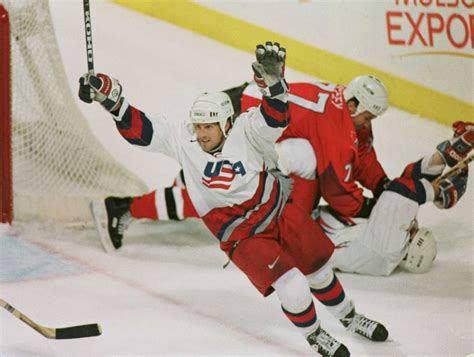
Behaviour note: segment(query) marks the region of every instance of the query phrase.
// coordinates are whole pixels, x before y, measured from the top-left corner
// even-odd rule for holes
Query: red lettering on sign
[[[452,8],[457,7],[461,5],[468,9],[474,8],[474,0],[419,0],[419,5],[420,5],[426,8],[428,7],[441,8],[446,8],[444,7]],[[398,6],[414,6],[414,7],[418,6],[417,0],[395,0],[395,5]]]
[[[410,0],[402,0],[403,4],[405,5],[409,5]],[[399,0],[396,0],[396,5],[399,5]],[[416,0],[413,0],[415,6],[417,5]]]
[[[469,18],[470,26],[471,44],[471,48],[474,48],[474,15],[470,15]]]
[[[457,7],[459,4],[459,0],[455,0],[452,2],[447,3],[447,7]]]
[[[469,9],[474,8],[474,1],[472,0],[471,0],[469,4],[469,0],[462,0],[462,4],[467,8]]]
[[[435,33],[440,33],[443,31],[444,27],[444,23],[443,18],[440,14],[434,13],[428,13],[427,17],[428,25],[428,30],[429,42],[430,46],[434,46],[433,35]],[[435,26],[435,22],[437,22],[438,26]]]
[[[396,45],[404,45],[406,41],[398,39],[393,39],[392,36],[392,31],[399,30],[401,29],[401,25],[392,23],[391,19],[397,18],[401,18],[402,16],[402,12],[388,11],[386,14],[387,31],[389,44]]]
[[[464,19],[463,17],[458,14],[453,14],[448,18],[447,25],[447,35],[450,42],[455,48],[462,48],[467,44],[468,38],[469,29],[468,25]],[[464,28],[464,34],[463,38],[461,42],[456,42],[453,36],[452,35],[451,27],[455,19],[458,19]],[[471,36],[472,38],[472,33]]]
[[[404,12],[406,16],[413,28],[413,31],[411,36],[408,42],[409,45],[412,45],[415,38],[417,35],[420,39],[420,40],[424,46],[427,46],[427,44],[421,33],[419,29],[421,22],[424,16],[424,13],[421,13],[418,18],[416,22],[414,22],[411,16],[408,12]]]

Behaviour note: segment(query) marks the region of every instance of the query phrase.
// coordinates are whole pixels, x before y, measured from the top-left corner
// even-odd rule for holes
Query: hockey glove
[[[80,85],[79,90],[79,98],[86,103],[90,103],[93,101],[99,102],[107,111],[112,112],[116,110],[119,106],[122,91],[122,87],[117,79],[112,78],[102,73],[92,74],[86,73],[79,80]]]
[[[465,193],[467,185],[468,173],[467,166],[466,170],[461,172],[460,174],[453,177],[442,180],[439,185],[440,191],[438,197],[434,200],[434,204],[441,209],[445,209],[453,207]]]
[[[472,149],[474,144],[474,123],[457,121],[453,125],[454,133],[454,137],[450,140],[443,141],[437,146],[437,150],[440,154],[446,164],[450,167],[452,167],[467,156]]]
[[[259,44],[256,48],[256,62],[252,63],[252,68],[254,72],[254,79],[259,88],[260,92],[267,97],[274,98],[278,97],[283,98],[288,91],[288,85],[284,78],[284,73],[286,54],[286,50],[280,47],[279,43],[274,43],[267,41],[265,46]]]
[[[370,215],[372,210],[376,203],[376,199],[367,197],[364,197],[364,200],[362,206],[360,210],[354,217],[359,218],[368,218]]]

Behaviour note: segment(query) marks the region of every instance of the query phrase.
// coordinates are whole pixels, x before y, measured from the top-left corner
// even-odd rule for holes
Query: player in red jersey
[[[435,153],[407,166],[402,176],[390,181],[378,160],[372,144],[373,139],[371,121],[388,108],[388,94],[382,83],[374,76],[361,76],[354,79],[346,88],[325,83],[295,83],[290,85],[289,107],[292,121],[281,137],[276,147],[280,157],[280,168],[292,174],[294,188],[290,199],[308,213],[319,203],[321,197],[329,204],[313,212],[314,216],[337,247],[329,264],[342,271],[374,275],[390,275],[398,265],[411,272],[420,273],[428,271],[431,267],[437,252],[437,245],[432,233],[424,228],[418,228],[416,218],[419,206],[431,200],[440,208],[452,208],[465,192],[467,183],[467,168],[457,175],[438,184],[431,184],[442,173],[446,166],[451,167],[470,153],[474,142],[474,123],[457,122],[453,125],[454,137],[439,144]],[[255,106],[260,100],[253,87],[249,86],[244,93],[242,100],[243,108]],[[372,197],[365,197],[359,184],[372,192]]]
[[[299,204],[310,210],[318,203],[321,196],[335,212],[343,216],[350,217],[367,217],[374,201],[363,196],[363,190],[356,185],[357,180],[368,189],[377,193],[388,179],[372,147],[372,133],[370,121],[384,112],[388,107],[388,95],[382,83],[370,75],[356,78],[352,83],[359,85],[358,81],[362,80],[370,84],[378,101],[372,104],[373,108],[367,108],[350,93],[351,101],[344,98],[344,86],[320,82],[290,84],[290,113],[292,120],[289,126],[280,137],[279,142],[291,138],[302,138],[309,141],[317,157],[317,175],[318,179],[317,190],[311,196],[305,189],[304,200],[299,200]],[[253,86],[248,86],[242,95],[242,110],[258,105],[261,98]],[[348,90],[352,88],[350,83]]]

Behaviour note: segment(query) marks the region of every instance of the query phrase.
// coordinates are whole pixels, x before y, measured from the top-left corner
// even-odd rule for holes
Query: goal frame
[[[0,139],[0,206],[0,223],[7,223],[11,224],[13,217],[13,199],[12,176],[11,130],[11,85],[10,62],[10,24],[8,12],[4,6],[0,3]]]

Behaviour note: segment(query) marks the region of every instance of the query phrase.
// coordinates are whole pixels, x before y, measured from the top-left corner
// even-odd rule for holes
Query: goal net
[[[8,14],[9,26],[5,24],[5,15],[2,20],[0,39],[10,39],[0,41],[0,55],[6,63],[5,54],[9,54],[10,69],[0,66],[0,77],[2,82],[10,78],[10,90],[4,86],[0,87],[0,103],[11,103],[10,116],[3,105],[2,116],[2,152],[0,156],[2,171],[2,211],[9,211],[8,190],[13,192],[12,203],[14,220],[52,220],[68,222],[87,222],[91,221],[88,206],[89,200],[103,198],[109,195],[132,195],[143,193],[147,188],[143,182],[114,159],[97,140],[75,103],[67,81],[55,35],[47,0],[0,0],[0,6]],[[11,164],[12,178],[10,184],[8,177],[9,162]],[[11,32],[5,38],[5,31]]]

